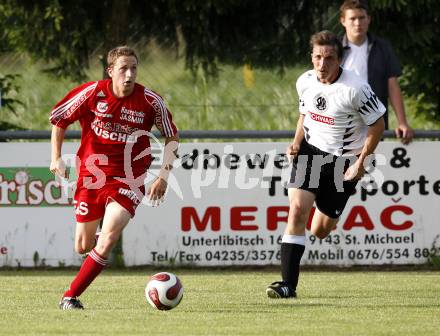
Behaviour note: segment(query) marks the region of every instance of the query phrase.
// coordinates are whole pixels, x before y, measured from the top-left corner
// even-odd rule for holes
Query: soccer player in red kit
[[[62,177],[67,177],[64,163],[60,156],[66,128],[75,121],[79,121],[82,129],[81,143],[77,155],[78,180],[74,198],[76,217],[75,250],[80,254],[89,253],[72,283],[63,296],[59,305],[60,309],[84,309],[78,298],[104,268],[111,250],[118,240],[124,228],[133,216],[145,193],[143,182],[147,170],[151,162],[150,145],[148,134],[154,124],[165,138],[165,150],[162,168],[158,178],[152,183],[146,195],[154,205],[158,205],[163,199],[167,186],[167,178],[176,154],[179,139],[177,129],[172,120],[171,114],[158,94],[135,82],[137,73],[138,58],[134,50],[126,46],[122,46],[109,51],[107,58],[109,79],[83,84],[69,92],[52,110],[50,120],[53,126],[51,140],[51,172]],[[96,243],[95,235],[101,220],[102,224],[101,232]]]

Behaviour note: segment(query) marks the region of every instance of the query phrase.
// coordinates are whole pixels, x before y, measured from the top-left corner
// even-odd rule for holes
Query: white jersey
[[[350,47],[350,51],[347,55],[346,59],[344,61],[343,68],[354,72],[366,81],[368,81],[368,39],[366,39],[362,45],[358,46],[348,41],[348,46]]]
[[[333,84],[324,84],[319,81],[314,70],[307,71],[298,78],[296,85],[299,98],[299,112],[305,116],[303,126],[307,142],[323,151],[338,156],[358,155],[363,148],[367,133],[368,127],[376,121],[385,113],[386,109],[373,92],[367,82],[351,71],[341,69],[340,77]]]

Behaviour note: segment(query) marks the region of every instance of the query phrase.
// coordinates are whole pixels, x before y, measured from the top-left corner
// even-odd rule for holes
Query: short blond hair
[[[113,66],[116,62],[117,59],[122,56],[133,56],[135,57],[137,62],[139,62],[138,57],[134,49],[128,46],[119,46],[115,48],[114,48],[108,52],[107,57],[107,64],[109,68]]]

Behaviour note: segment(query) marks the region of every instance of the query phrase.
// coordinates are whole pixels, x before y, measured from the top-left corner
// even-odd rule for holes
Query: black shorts
[[[304,139],[301,144],[299,152],[293,163],[290,180],[287,188],[295,188],[309,191],[316,195],[315,203],[318,209],[326,215],[332,218],[338,218],[341,214],[345,207],[349,197],[356,192],[357,181],[344,181],[344,174],[348,167],[356,161],[357,156],[338,157],[323,151],[310,144]]]

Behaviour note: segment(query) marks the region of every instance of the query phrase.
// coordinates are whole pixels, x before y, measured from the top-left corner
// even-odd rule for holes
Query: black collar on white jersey
[[[342,74],[343,70],[343,69],[340,65],[339,69],[338,74],[334,81],[333,81],[329,84],[332,84],[338,81]]]

